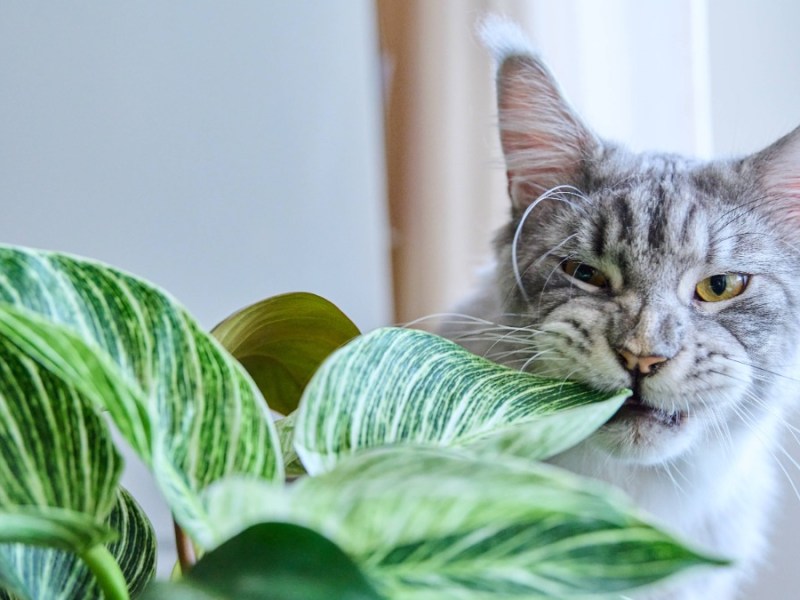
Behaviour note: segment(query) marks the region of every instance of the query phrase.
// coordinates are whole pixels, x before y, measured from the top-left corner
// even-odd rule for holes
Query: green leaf
[[[116,537],[122,523],[118,519],[133,501],[119,495],[118,483],[122,462],[113,444],[106,424],[77,387],[69,384],[29,357],[8,339],[0,335],[0,580],[5,588],[20,597],[36,599],[55,599],[63,590],[79,589],[73,597],[91,597],[86,590],[94,589],[95,579],[81,557],[91,560],[103,552],[102,544]],[[138,544],[144,532],[151,532],[151,525],[141,513],[134,531],[113,546],[121,551],[117,557],[123,560],[140,562],[148,555],[147,548]],[[120,571],[112,556],[96,574],[104,578]],[[151,574],[155,556],[151,550]]]
[[[152,525],[143,510],[131,495],[121,487],[118,492],[118,500],[108,519],[107,525],[119,533],[119,538],[106,546],[118,563],[127,584],[131,598],[136,598],[155,576],[157,561],[157,538]]]
[[[242,367],[167,294],[140,280],[105,265],[58,254],[0,246],[0,335],[109,413],[120,431],[152,469],[178,521],[189,533],[200,537],[214,516],[199,512],[198,492],[217,479],[234,474],[250,475],[278,481],[284,479],[278,440],[266,406],[255,385]]]
[[[0,582],[18,596],[35,600],[100,600],[104,597],[93,574],[78,554],[55,548],[48,548],[19,544],[0,544]],[[119,489],[116,495],[116,501],[103,526],[103,531],[118,531],[121,535],[106,547],[119,566],[131,596],[135,598],[155,574],[156,548],[155,536],[151,525],[139,506],[125,490]],[[0,591],[0,598],[10,597]],[[10,581],[3,576],[8,573]]]
[[[288,480],[303,475],[307,474],[294,447],[294,439],[295,421],[297,413],[294,412],[289,415],[275,422],[277,432],[280,440],[285,472]]]
[[[303,390],[313,374],[328,355],[359,334],[359,330],[348,317],[329,301],[310,293],[289,293],[264,300],[233,314],[211,331],[220,342],[245,368],[256,383],[272,409],[286,416],[296,409]]]
[[[102,522],[115,502],[115,492],[122,464],[105,424],[76,388],[66,384],[19,351],[10,341],[0,336],[0,511],[16,510],[20,508],[56,508],[87,515]]]
[[[23,581],[21,581],[13,565],[8,563],[0,551],[0,599],[5,600],[32,600],[27,590]]]
[[[220,527],[241,527],[243,520],[288,520],[318,530],[342,548],[386,597],[407,600],[454,598],[468,600],[597,598],[621,593],[653,583],[695,566],[726,564],[691,549],[653,526],[618,491],[554,467],[515,458],[503,461],[445,449],[400,447],[371,450],[346,459],[328,474],[302,479],[286,490],[254,481],[227,481],[210,489],[206,500],[217,507],[218,514],[236,515]]]
[[[320,368],[307,387],[295,420],[295,448],[308,472],[314,474],[330,469],[343,456],[361,449],[399,443],[462,447],[471,446],[486,452],[514,453],[529,459],[542,459],[562,451],[579,442],[608,420],[631,392],[600,393],[576,382],[549,380],[501,366],[470,353],[454,343],[429,333],[407,329],[385,328],[358,338],[331,356]]]
[[[264,523],[252,526],[205,555],[180,583],[162,584],[149,588],[144,600],[202,599],[261,600],[380,600],[381,596],[373,589],[353,562],[333,543],[311,530],[295,525],[283,523]]]
[[[103,543],[118,537],[114,531],[96,521],[95,517],[69,510],[50,507],[14,507],[0,512],[0,543],[17,543],[62,549],[74,552],[82,552],[99,543]]]

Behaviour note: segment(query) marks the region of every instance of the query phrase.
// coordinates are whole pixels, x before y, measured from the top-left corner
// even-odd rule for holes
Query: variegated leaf
[[[0,334],[107,411],[125,437],[147,463],[151,464],[177,519],[187,531],[202,530],[210,516],[197,512],[196,496],[201,489],[221,477],[235,473],[282,481],[283,474],[277,437],[266,406],[252,380],[241,367],[210,335],[206,334],[173,298],[143,281],[102,264],[53,253],[4,247],[0,249]]]
[[[75,387],[68,385],[19,351],[7,338],[0,336],[0,510],[7,511],[22,507],[57,508],[91,516],[102,522],[114,504],[116,488],[122,464],[105,424]]]
[[[314,294],[299,292],[272,297],[242,309],[215,327],[211,332],[220,342],[245,368],[254,380],[272,409],[285,416],[295,410],[305,386],[322,361],[332,352],[359,334],[359,330],[345,314],[329,301]]]
[[[25,587],[25,585],[20,579],[17,573],[14,565],[9,563],[0,551],[0,600],[32,600]]]
[[[157,539],[152,525],[145,513],[130,493],[120,487],[118,494],[118,500],[106,523],[119,534],[119,538],[107,545],[110,553],[117,560],[128,587],[131,598],[136,598],[155,576],[157,561]]]
[[[1,585],[19,597],[50,600],[79,580],[82,589],[96,588],[95,580],[84,560],[109,558],[102,545],[117,537],[120,528],[131,526],[124,539],[110,545],[119,552],[115,557],[132,565],[150,557],[148,578],[155,562],[151,543],[148,549],[147,537],[152,538],[151,526],[142,513],[133,520],[128,516],[135,504],[129,497],[120,495],[118,483],[122,462],[115,448],[105,422],[77,387],[68,383],[31,358],[5,336],[0,336],[0,577]],[[142,566],[127,570],[134,581],[141,578]],[[119,574],[119,566],[113,564],[104,569],[104,573]],[[63,598],[91,597],[80,592]]]
[[[258,520],[286,520],[316,529],[343,548],[389,599],[436,600],[443,598],[465,600],[604,598],[658,582],[692,567],[726,564],[685,546],[647,522],[618,491],[548,465],[511,458],[504,460],[448,450],[405,446],[367,451],[345,459],[329,473],[300,480],[286,489],[254,481],[230,481],[210,488],[207,498],[216,513],[228,515],[224,523],[218,523],[220,539]]]
[[[294,440],[295,422],[297,411],[275,422],[276,428],[280,439],[285,471],[287,478],[294,478],[307,474],[294,447]]]
[[[36,506],[24,506],[4,509],[0,513],[0,543],[16,543],[56,548],[77,553],[84,551],[99,543],[104,543],[117,537],[116,532],[98,522],[94,516],[65,509]]]
[[[295,448],[308,472],[314,474],[330,469],[343,456],[361,449],[399,443],[465,447],[516,454],[531,459],[542,459],[562,451],[583,439],[609,419],[629,395],[628,391],[604,395],[576,382],[549,380],[501,366],[470,353],[454,343],[429,333],[407,329],[385,328],[357,338],[326,360],[306,388],[295,421]]]
[[[55,548],[38,547],[20,544],[0,544],[0,565],[5,565],[12,578],[12,590],[16,596],[33,600],[101,600],[103,595],[93,575],[79,554]],[[107,544],[108,551],[116,559],[132,598],[137,597],[154,575],[156,560],[156,543],[152,526],[138,505],[126,491],[119,489],[115,503],[104,525],[106,531],[116,531],[120,533],[118,539]],[[0,591],[0,599],[12,598],[9,594]],[[0,567],[0,578],[4,571]]]

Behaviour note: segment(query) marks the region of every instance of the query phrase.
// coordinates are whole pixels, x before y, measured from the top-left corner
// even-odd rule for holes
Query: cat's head
[[[514,28],[494,26],[486,38],[496,57],[500,135],[505,158],[512,217],[497,239],[498,269],[495,282],[501,301],[499,320],[518,329],[515,337],[493,345],[489,356],[546,376],[577,379],[604,390],[632,388],[635,395],[589,442],[621,460],[650,464],[665,462],[710,439],[724,443],[732,428],[755,428],[771,413],[782,409],[778,388],[790,380],[800,325],[800,129],[761,152],[742,159],[705,163],[667,154],[636,154],[598,138],[568,105],[551,75]]]

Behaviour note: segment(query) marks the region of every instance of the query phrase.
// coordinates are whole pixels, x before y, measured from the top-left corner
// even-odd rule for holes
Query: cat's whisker
[[[567,363],[571,360],[567,357],[554,354],[554,351],[550,349],[545,349],[532,354],[528,353],[523,356],[503,363],[512,366],[513,363],[522,363],[523,367],[518,368],[518,370],[523,371],[532,363],[546,357],[549,365],[554,365],[557,363]],[[541,376],[552,378],[558,377],[558,375],[554,373],[547,375],[543,375]],[[546,367],[547,365],[543,364],[540,367]]]
[[[789,376],[777,371],[772,370],[750,363],[739,360],[724,355],[720,357],[731,362],[748,367],[765,374],[787,380],[796,383],[800,383],[800,379]]]
[[[528,367],[536,360],[541,358],[546,355],[553,352],[552,350],[544,350],[534,355],[527,359],[520,369],[522,371],[527,371]],[[554,359],[547,359],[551,362],[565,361],[568,360],[566,357],[557,357]]]
[[[528,358],[510,360],[505,363],[508,366],[512,367],[521,372],[530,373],[540,377],[549,378],[555,378],[555,373],[548,374],[548,373],[540,371],[535,372],[528,370],[529,366],[533,364],[541,364],[537,362],[543,357],[539,356],[532,360]],[[553,363],[564,363],[568,361],[562,357],[548,358],[547,360]]]
[[[770,196],[758,196],[753,199],[730,209],[724,213],[711,224],[715,227],[714,234],[718,235],[727,228],[732,226],[738,221],[751,217],[753,213],[757,212],[767,217],[774,217],[781,221],[786,209],[775,202]],[[788,240],[775,237],[773,233],[737,232],[726,238],[720,238],[721,242],[737,237],[748,235],[759,235],[767,238],[770,242],[777,243],[789,249],[791,253],[796,255],[800,254],[800,249]],[[719,223],[724,218],[728,218],[723,222]]]
[[[559,377],[561,381],[561,386],[559,389],[559,391],[563,390],[563,386],[572,381],[572,376],[580,370],[580,367],[576,367],[563,376]]]
[[[783,412],[774,408],[771,404],[759,398],[754,393],[747,393],[747,400],[773,416],[777,417],[778,421],[789,433],[798,445],[800,445],[800,428],[796,427],[783,416]]]
[[[746,385],[750,385],[754,377],[747,379],[741,377],[737,377],[736,375],[726,372],[711,368],[707,368],[707,372],[722,377],[729,379],[738,383],[742,383]]]
[[[719,409],[702,396],[698,394],[697,399],[705,411],[711,415],[709,422],[713,430],[713,433],[717,435],[720,441],[728,451],[729,453],[733,452],[734,444],[730,431],[725,420],[720,418]]]
[[[559,270],[567,259],[565,258],[556,265],[550,272],[547,276],[542,287],[542,291],[540,292],[539,299],[537,306],[537,312],[540,312],[543,299],[549,283],[554,274]]]
[[[449,335],[454,342],[465,343],[474,342],[501,341],[508,345],[521,346],[531,346],[533,343],[533,336],[523,338],[514,336],[513,334],[488,332],[483,333],[481,332],[470,331],[460,335]]]
[[[718,234],[738,220],[750,215],[752,210],[762,208],[768,200],[765,196],[757,196],[757,197],[732,207],[720,215],[710,224],[713,228],[714,233]]]
[[[784,417],[782,410],[777,409],[772,405],[756,396],[752,391],[745,391],[745,399],[749,402],[756,405],[769,414],[777,418],[777,422],[786,429],[795,441],[800,445],[800,428],[793,425]],[[746,380],[732,376],[734,375],[714,370],[708,370],[712,373],[742,383],[750,383]]]
[[[512,367],[519,363],[523,364],[529,360],[532,355],[529,349],[518,349],[518,350],[496,353],[487,353],[482,356],[487,359]],[[541,353],[535,353],[534,356],[541,356]]]
[[[516,339],[525,340],[531,339],[543,332],[529,328],[497,327],[485,327],[481,328],[471,327],[467,327],[459,330],[449,329],[447,333],[449,338],[458,341],[475,340],[480,341],[488,339],[503,339],[511,341]]]
[[[800,472],[800,463],[784,448],[783,444],[775,443],[774,440],[765,440],[762,433],[758,428],[754,418],[744,406],[732,407],[744,424],[748,426],[759,441],[764,447],[784,474],[794,492],[796,497],[800,502],[800,491],[795,482],[779,457],[773,452],[772,447],[777,448],[784,457]]]
[[[799,446],[800,444],[800,428],[792,424],[784,415],[784,411],[768,402],[760,398],[751,391],[745,391],[745,398],[746,401],[759,407],[759,408],[777,419],[777,423],[783,427]],[[729,374],[716,371],[710,371],[716,374],[734,380],[734,381],[747,383],[746,381],[732,376]]]
[[[528,342],[514,341],[517,343],[517,347],[510,348],[505,350],[494,350],[490,353],[485,354],[490,355],[500,362],[502,358],[512,356],[519,355],[530,356],[532,352],[536,350],[535,344]]]
[[[432,313],[404,323],[399,327],[412,328],[416,325],[430,321],[443,321],[447,323],[468,324],[482,324],[495,326],[497,324],[489,320],[465,313],[451,312],[443,312],[439,313]]]
[[[716,407],[712,407],[712,413],[715,417],[716,422],[722,432],[723,439],[727,440],[727,446],[730,452],[734,452],[735,444],[732,432],[731,432],[728,419],[721,417],[721,411]]]
[[[667,477],[675,488],[682,494],[680,495],[686,495],[686,491],[679,483],[672,472],[672,466],[668,463],[663,464],[663,470]]]
[[[536,267],[549,256],[553,254],[562,247],[577,236],[577,233],[573,233],[554,246],[527,265],[522,273],[519,272],[518,265],[515,258],[513,258],[515,275],[518,286],[527,304],[530,304],[530,299],[525,289],[523,282],[523,277],[532,269]]]
[[[531,320],[531,314],[526,312],[524,313],[510,312],[499,313],[498,318],[507,319],[521,319],[526,321],[526,322]]]
[[[512,240],[511,249],[512,268],[519,291],[526,302],[530,301],[523,282],[523,276],[526,272],[569,240],[574,235],[567,238],[555,247],[537,259],[531,264],[526,266],[525,270],[521,272],[519,268],[519,243],[526,221],[536,207],[543,202],[549,200],[556,200],[567,204],[582,213],[584,208],[563,196],[568,195],[588,202],[592,201],[578,189],[570,185],[560,185],[549,189],[528,205],[519,221]]]
[[[533,338],[541,334],[544,331],[528,327],[503,327],[501,328],[488,328],[484,330],[487,334],[492,334],[500,336],[517,336],[523,339],[528,338]]]
[[[484,355],[490,355],[497,345],[514,344],[521,344],[530,348],[533,344],[533,337],[542,333],[534,330],[517,328],[508,330],[497,334],[488,334],[483,337],[483,341],[493,340],[493,343],[484,351]],[[524,335],[520,336],[520,332],[524,332]]]

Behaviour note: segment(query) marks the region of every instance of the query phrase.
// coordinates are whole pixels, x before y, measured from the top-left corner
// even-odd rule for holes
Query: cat
[[[640,592],[635,600],[733,600],[764,552],[769,513],[775,496],[778,443],[787,411],[800,395],[797,342],[800,331],[800,127],[761,152],[739,159],[702,162],[671,154],[634,153],[596,136],[569,105],[550,72],[515,25],[497,18],[485,21],[481,36],[495,58],[500,135],[506,168],[512,217],[495,238],[495,263],[477,290],[457,311],[473,318],[443,325],[441,333],[480,355],[542,376],[580,380],[600,390],[633,389],[633,395],[616,415],[586,441],[551,460],[556,465],[617,485],[663,525],[697,547],[734,560],[735,566],[679,578],[663,589]]]

